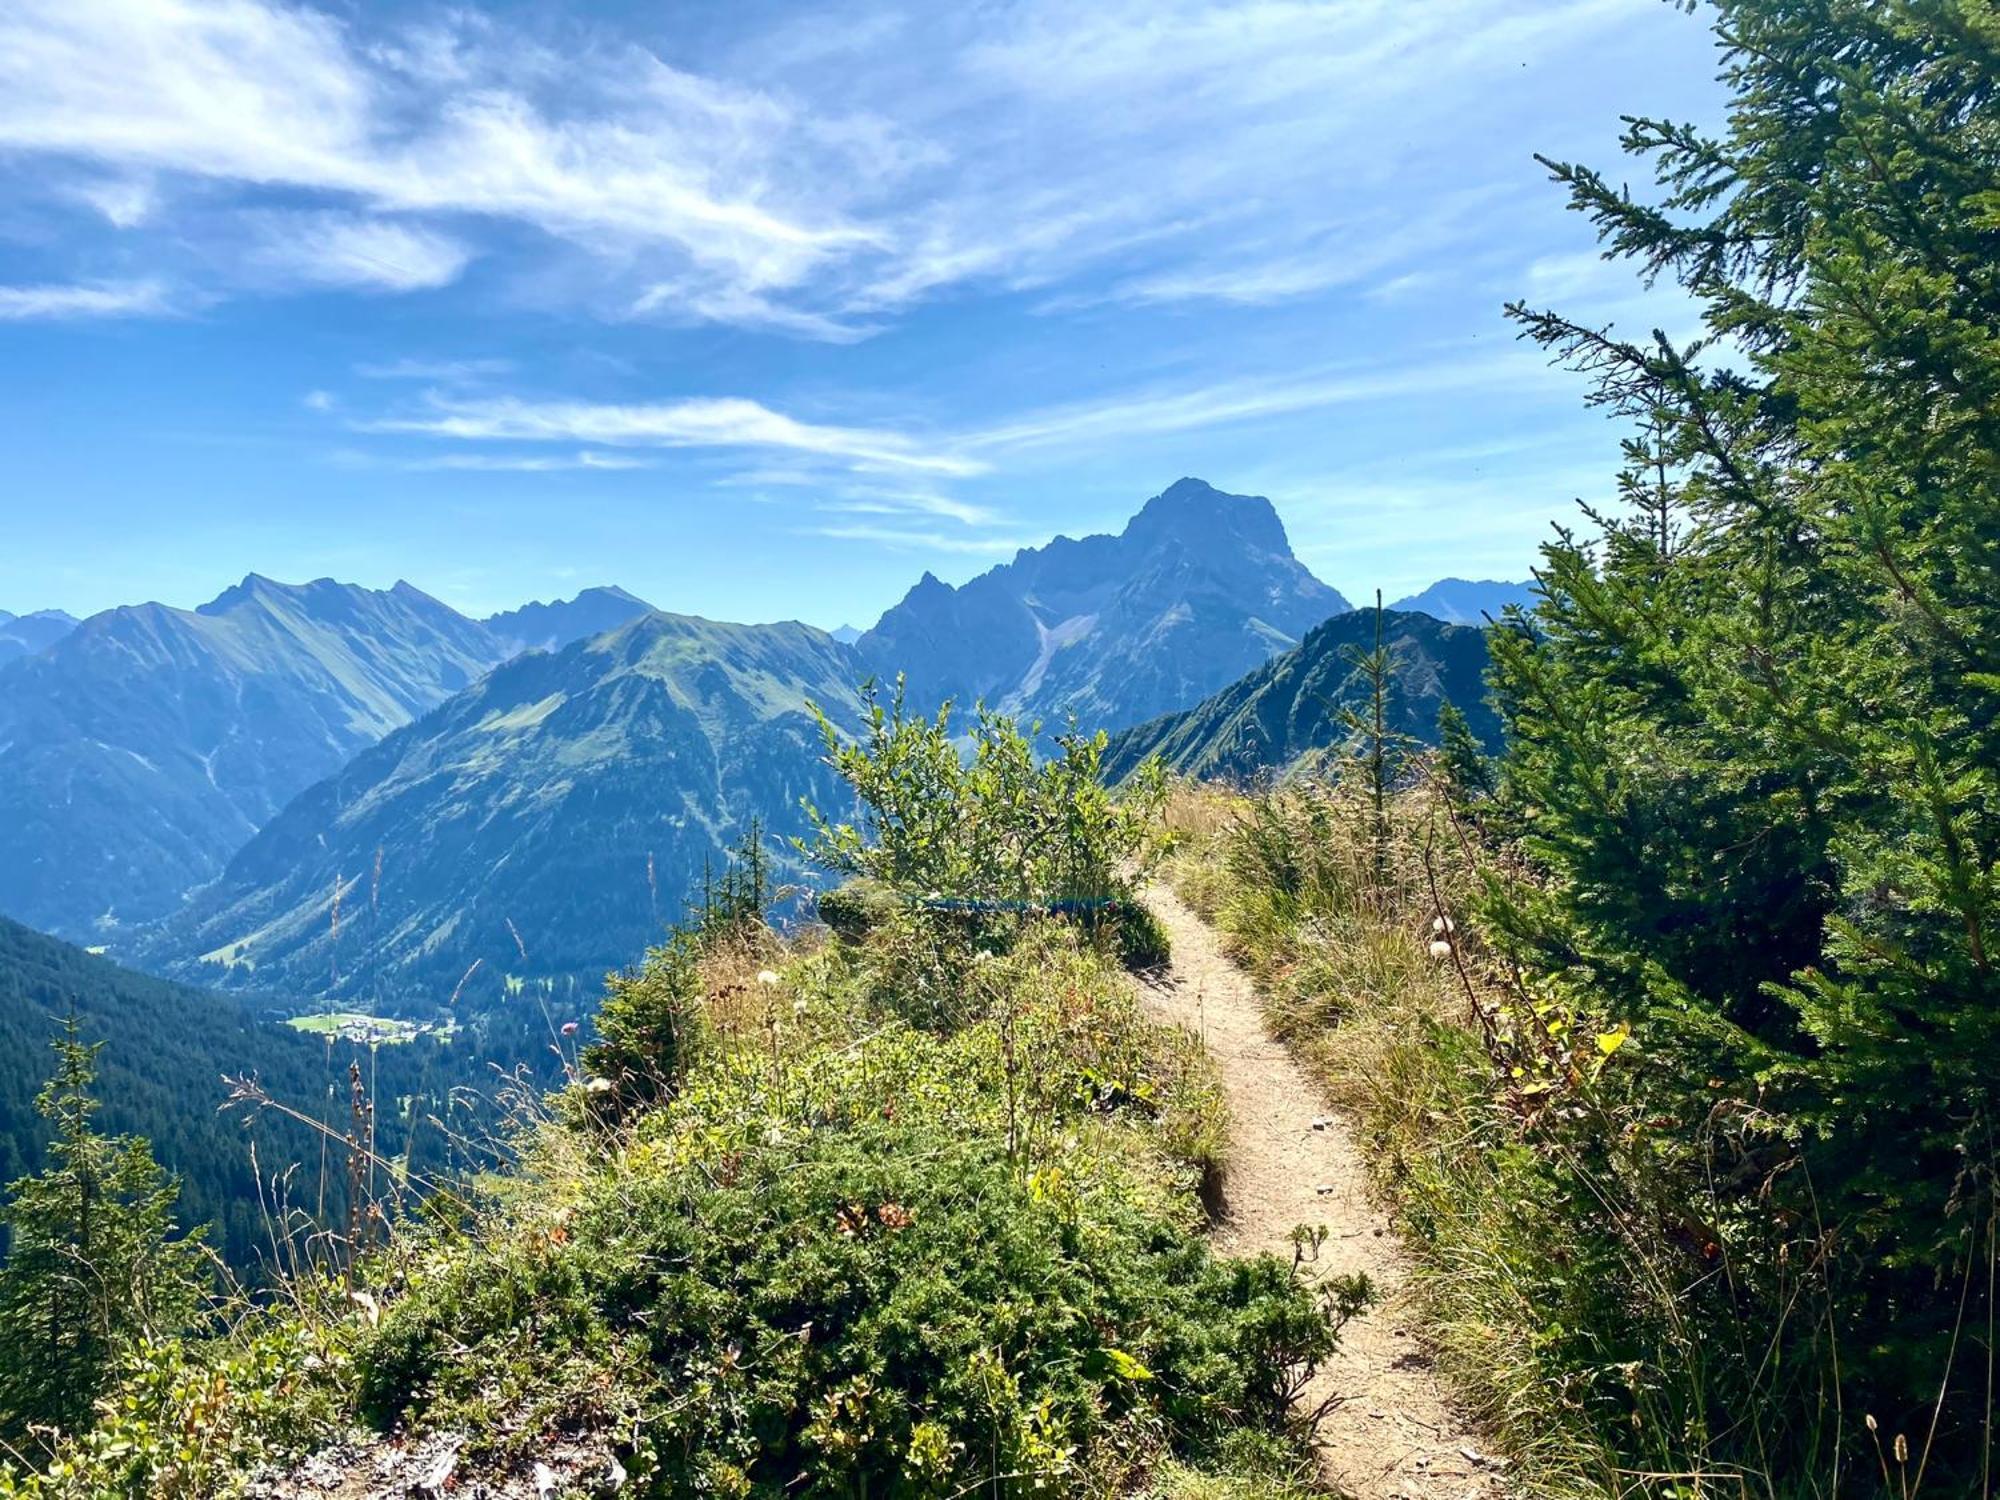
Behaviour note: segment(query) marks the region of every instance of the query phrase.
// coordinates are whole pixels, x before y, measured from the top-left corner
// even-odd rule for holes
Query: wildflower
[[[564,1022],[560,1029],[563,1036],[568,1037],[576,1035],[578,1028],[578,1023],[574,1021]]]
[[[769,969],[763,969],[757,973],[756,980],[759,985],[772,988],[780,983],[780,977],[776,972]]]
[[[614,1087],[610,1079],[602,1077],[592,1077],[585,1085],[587,1092],[594,1093],[603,1093],[609,1091]]]
[[[1442,914],[1434,918],[1431,928],[1433,935],[1440,936],[1455,932],[1455,925],[1449,917]]]
[[[1429,945],[1429,953],[1435,959],[1441,961],[1448,959],[1452,956],[1452,945],[1447,941],[1440,939],[1432,941]]]

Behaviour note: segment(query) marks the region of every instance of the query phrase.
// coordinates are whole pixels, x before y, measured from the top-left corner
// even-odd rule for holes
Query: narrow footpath
[[[1231,1145],[1223,1184],[1224,1206],[1213,1240],[1226,1253],[1291,1255],[1290,1232],[1300,1224],[1328,1227],[1318,1266],[1326,1274],[1365,1272],[1377,1288],[1378,1303],[1347,1326],[1340,1352],[1318,1374],[1303,1403],[1314,1406],[1332,1392],[1343,1398],[1320,1426],[1323,1478],[1356,1500],[1499,1500],[1506,1492],[1494,1461],[1443,1391],[1407,1300],[1409,1264],[1389,1220],[1372,1199],[1364,1163],[1349,1126],[1323,1104],[1317,1087],[1284,1046],[1268,1035],[1254,983],[1224,955],[1210,927],[1165,887],[1153,887],[1145,897],[1172,940],[1172,965],[1140,987],[1154,1017],[1190,1029],[1203,1040],[1215,1062],[1231,1116]]]

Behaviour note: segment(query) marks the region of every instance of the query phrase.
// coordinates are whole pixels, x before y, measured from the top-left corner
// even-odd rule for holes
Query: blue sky
[[[473,613],[616,581],[662,606],[723,618],[869,622],[927,568],[955,582],[1055,533],[1108,529],[1181,474],[1275,499],[1303,559],[1352,598],[1407,592],[1441,575],[1522,577],[1551,521],[1610,491],[1618,435],[1500,317],[1513,296],[1633,327],[1691,331],[1686,311],[1603,262],[1530,153],[1589,160],[1615,174],[1620,113],[1714,120],[1722,110],[1707,26],[1659,0],[1091,0],[1002,0],[989,4],[287,4],[272,0],[11,0],[0,12],[0,608],[92,610],[147,598],[192,605],[245,573],[417,584]]]

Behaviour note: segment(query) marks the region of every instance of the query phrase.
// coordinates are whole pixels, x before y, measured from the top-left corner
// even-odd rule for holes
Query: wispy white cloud
[[[993,556],[1004,556],[1038,543],[1017,538],[991,537],[969,537],[961,533],[855,524],[831,524],[800,529],[802,534],[862,543],[901,551]]]
[[[150,219],[158,205],[159,197],[156,183],[149,175],[119,177],[84,178],[65,186],[68,196],[96,211],[113,227],[124,230],[135,227]]]
[[[647,404],[612,404],[569,401],[530,401],[517,398],[457,399],[434,394],[424,414],[386,418],[364,424],[364,430],[422,435],[467,441],[574,442],[620,446],[784,450],[844,461],[857,467],[962,476],[984,472],[986,463],[922,444],[907,435],[885,429],[808,423],[783,415],[755,401],[741,398],[700,397]]]
[[[306,393],[301,399],[301,404],[308,410],[319,413],[331,412],[338,404],[337,397],[331,392],[321,389],[314,389]]]
[[[459,453],[405,462],[401,467],[417,471],[456,470],[480,472],[510,472],[621,471],[641,470],[654,467],[648,460],[628,455],[596,452],[585,450],[566,455],[499,455]]]
[[[366,379],[399,381],[404,380],[449,384],[503,376],[517,368],[513,360],[498,358],[447,359],[403,358],[384,362],[365,362],[354,365],[354,373]]]
[[[1043,409],[965,435],[961,445],[972,452],[1087,444],[1256,420],[1360,402],[1509,385],[1546,376],[1545,366],[1529,354],[1510,350],[1502,354],[1468,356],[1447,362],[1399,367],[1367,367],[1301,372],[1261,379],[1238,379],[1192,387],[1125,393]]]
[[[934,491],[885,489],[874,487],[846,487],[824,502],[824,509],[852,514],[871,515],[922,515],[951,519],[968,526],[993,525],[1001,519],[991,508]]]
[[[160,280],[145,280],[59,285],[0,286],[0,321],[85,319],[164,315],[176,311],[166,287]]]
[[[284,281],[323,286],[369,288],[401,293],[439,287],[455,281],[473,256],[470,248],[447,234],[417,226],[337,212],[259,213],[250,220],[256,240],[248,258],[257,269]]]
[[[1319,294],[1366,276],[1394,278],[1493,229],[1451,200],[1410,210],[1407,174],[1446,155],[1472,163],[1459,177],[1473,182],[1536,98],[1516,80],[1522,65],[1576,56],[1630,19],[1630,0],[1429,0],[1243,0],[1035,0],[960,11],[878,0],[713,28],[666,60],[592,18],[551,46],[510,17],[462,7],[394,28],[283,0],[15,0],[0,10],[0,149],[49,165],[37,178],[93,202],[118,225],[205,214],[218,223],[279,193],[291,208],[352,216],[317,247],[295,247],[295,269],[314,283],[411,290],[450,282],[472,254],[531,254],[544,241],[567,247],[540,281],[610,316],[708,321],[838,343],[866,337],[911,303],[967,286],[1052,292],[1052,299],[1263,304]]]

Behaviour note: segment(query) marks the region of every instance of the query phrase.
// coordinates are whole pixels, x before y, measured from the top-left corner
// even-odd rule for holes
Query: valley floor
[[[1381,1298],[1375,1307],[1346,1326],[1340,1348],[1305,1395],[1306,1403],[1340,1397],[1320,1429],[1323,1478],[1353,1500],[1483,1500],[1504,1495],[1498,1464],[1448,1397],[1415,1325],[1416,1312],[1407,1295],[1409,1265],[1393,1226],[1370,1192],[1365,1162],[1348,1121],[1324,1107],[1319,1089],[1282,1043],[1270,1036],[1253,980],[1227,958],[1211,928],[1169,889],[1157,885],[1147,892],[1148,903],[1172,939],[1172,965],[1142,989],[1147,1008],[1157,1017],[1198,1034],[1214,1060],[1230,1113],[1231,1133],[1217,1248],[1229,1254],[1290,1254],[1294,1227],[1324,1225],[1328,1233],[1318,1261],[1325,1274],[1366,1273]]]

